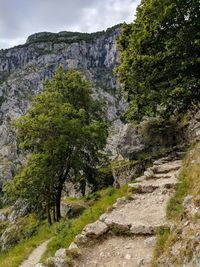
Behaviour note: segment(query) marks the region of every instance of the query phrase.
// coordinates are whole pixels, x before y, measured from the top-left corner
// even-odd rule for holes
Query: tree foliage
[[[182,113],[189,109],[191,106],[199,104],[200,96],[200,4],[199,0],[143,0],[138,7],[135,21],[130,25],[124,25],[120,36],[118,42],[121,53],[121,64],[117,70],[120,81],[130,103],[129,119],[140,120],[145,116],[161,115],[167,117],[173,114]]]
[[[11,196],[17,198],[21,197],[29,200],[31,204],[38,211],[46,208],[50,224],[51,222],[51,209],[55,220],[60,220],[60,207],[61,195],[65,180],[74,175],[77,180],[84,176],[88,178],[97,165],[101,163],[102,156],[101,152],[106,142],[107,134],[107,125],[101,117],[100,103],[92,99],[91,92],[91,85],[78,70],[69,70],[66,74],[61,65],[51,81],[46,81],[44,91],[34,98],[31,106],[26,115],[19,118],[14,122],[14,125],[21,148],[30,153],[27,161],[13,181],[5,186],[4,189],[6,196]]]

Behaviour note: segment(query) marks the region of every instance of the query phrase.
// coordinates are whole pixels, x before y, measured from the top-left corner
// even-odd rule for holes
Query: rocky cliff
[[[29,106],[32,98],[36,94],[42,91],[44,81],[46,77],[51,78],[58,64],[62,64],[65,69],[72,68],[77,68],[83,70],[86,76],[92,81],[94,97],[103,99],[106,102],[107,116],[110,121],[115,121],[124,110],[126,108],[126,104],[119,90],[113,70],[117,63],[118,59],[118,53],[116,43],[116,38],[120,30],[120,26],[116,26],[105,31],[91,34],[66,32],[61,32],[57,34],[51,33],[38,33],[29,37],[24,45],[18,46],[10,49],[0,50],[0,189],[4,180],[12,178],[21,163],[23,157],[20,155],[15,136],[10,124],[13,119],[24,114]]]

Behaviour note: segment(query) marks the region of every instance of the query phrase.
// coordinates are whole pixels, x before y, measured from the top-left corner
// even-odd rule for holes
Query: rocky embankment
[[[161,227],[173,227],[167,220],[166,215],[166,206],[168,201],[175,191],[175,186],[178,182],[177,177],[182,162],[178,153],[175,157],[168,157],[162,158],[154,162],[153,166],[147,169],[142,176],[136,179],[136,183],[129,184],[130,196],[121,198],[113,205],[112,211],[102,215],[97,221],[86,226],[81,234],[77,236],[74,241],[67,250],[63,248],[57,251],[54,258],[49,259],[56,267],[67,266],[67,262],[70,258],[69,266],[86,267],[118,267],[125,266],[129,267],[138,266],[150,266],[153,255],[154,248],[156,244],[156,231]],[[35,266],[42,266],[41,263]]]

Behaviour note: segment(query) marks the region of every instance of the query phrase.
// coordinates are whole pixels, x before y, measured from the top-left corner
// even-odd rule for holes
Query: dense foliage
[[[91,85],[79,71],[69,70],[66,74],[62,68],[60,67],[51,81],[47,81],[45,87],[44,91],[35,97],[27,114],[17,119],[14,124],[21,147],[29,153],[28,159],[17,176],[9,183],[5,185],[4,189],[6,196],[14,199],[21,198],[27,199],[37,212],[43,212],[44,208],[47,210],[48,219],[51,224],[51,210],[55,220],[60,220],[60,203],[62,190],[66,179],[73,176],[77,179],[83,179],[83,177],[92,179],[93,174],[96,167],[101,161],[102,155],[101,151],[106,143],[107,131],[107,126],[101,117],[100,103],[92,99],[91,94]]]
[[[200,4],[199,0],[143,0],[138,7],[135,21],[130,25],[124,25],[122,32],[118,41],[121,52],[121,64],[117,70],[119,78],[127,97],[131,104],[128,119],[140,120],[145,116],[161,115],[168,118],[171,114],[183,113],[191,107],[199,105],[200,95]]]

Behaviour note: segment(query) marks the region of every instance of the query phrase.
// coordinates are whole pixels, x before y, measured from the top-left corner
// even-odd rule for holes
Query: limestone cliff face
[[[116,26],[106,31],[93,34],[86,34],[63,32],[57,34],[47,33],[41,33],[30,36],[25,44],[20,46],[5,50],[0,50],[0,189],[3,180],[10,179],[15,173],[21,161],[17,146],[15,135],[10,126],[10,122],[12,119],[22,115],[26,112],[30,104],[32,97],[43,89],[43,83],[46,77],[51,78],[55,71],[58,64],[62,64],[65,69],[72,68],[82,69],[93,84],[93,89],[94,97],[103,99],[107,105],[107,116],[110,121],[116,120],[120,113],[126,108],[126,104],[119,90],[113,70],[117,63],[118,57],[118,53],[116,43],[116,38],[120,30],[120,26]]]

